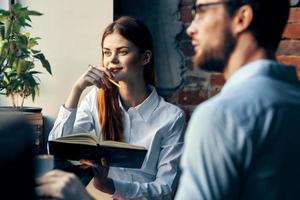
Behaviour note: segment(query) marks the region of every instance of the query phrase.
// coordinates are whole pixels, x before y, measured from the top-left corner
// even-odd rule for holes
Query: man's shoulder
[[[206,101],[197,106],[197,107],[193,113],[195,116],[195,118],[202,119],[206,121],[212,120],[216,122],[216,123],[220,122],[224,122],[225,120],[230,118],[238,123],[244,120],[249,117],[253,117],[258,114],[263,105],[260,105],[260,99],[259,95],[253,94],[254,95],[249,94],[241,88],[237,90],[227,93],[220,93]]]
[[[300,88],[296,85],[290,85],[286,83],[271,78],[267,76],[259,76],[248,80],[242,84],[230,88],[230,90],[222,91],[217,95],[206,101],[200,104],[194,112],[198,118],[202,116],[206,118],[215,118],[220,115],[222,115],[226,118],[230,117],[238,123],[251,119],[255,119],[257,116],[261,116],[263,112],[270,110],[278,109],[279,107],[293,105],[297,104],[298,105],[297,101],[300,101]]]
[[[218,94],[219,95],[214,96],[198,105],[192,114],[192,118],[202,119],[206,121],[210,121],[211,119],[215,119],[214,120],[222,114],[220,113],[223,113],[225,108],[229,106],[225,100],[224,102],[222,95]]]

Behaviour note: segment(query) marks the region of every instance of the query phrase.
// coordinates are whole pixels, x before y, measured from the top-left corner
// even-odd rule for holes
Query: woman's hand
[[[94,178],[99,179],[97,180],[101,181],[106,179],[108,175],[109,167],[105,158],[101,158],[100,161],[101,162],[97,162],[88,160],[80,160],[80,163],[84,165],[88,166],[92,168],[94,173]]]
[[[104,67],[100,66],[101,67],[96,67],[92,65],[89,65],[89,69],[77,80],[74,86],[76,88],[77,88],[82,91],[89,86],[94,85],[98,87],[99,88],[107,89],[111,89],[112,86],[108,79],[113,77],[113,75],[109,70]]]
[[[95,85],[99,88],[107,89],[111,89],[112,85],[107,79],[113,77],[113,74],[107,69],[103,67],[94,67],[96,66],[89,65],[89,69],[77,80],[73,86],[69,95],[64,105],[67,108],[76,108],[83,90],[87,87],[93,85]]]
[[[44,175],[36,181],[37,185],[35,189],[37,197],[40,198],[50,197],[55,199],[74,200],[88,199],[93,199],[88,193],[83,185],[80,181],[74,174],[58,170],[52,170]]]
[[[113,180],[107,177],[108,175],[109,167],[105,158],[101,158],[100,161],[100,162],[91,161],[87,160],[80,160],[80,162],[84,165],[91,167],[92,167],[94,174],[94,187],[106,193],[113,194],[115,190],[113,182]]]

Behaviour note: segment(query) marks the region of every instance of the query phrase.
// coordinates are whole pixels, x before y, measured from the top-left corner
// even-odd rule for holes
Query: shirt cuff
[[[61,105],[59,111],[57,118],[60,120],[65,120],[69,118],[71,117],[69,116],[75,115],[77,109],[75,108],[67,108],[63,105]]]
[[[113,198],[119,199],[118,198],[127,196],[129,193],[128,184],[127,182],[113,179],[113,181],[115,189],[115,193],[113,194]]]
[[[66,134],[67,135],[71,133],[73,129],[74,122],[76,117],[77,108],[66,108],[63,104],[60,108],[57,121],[59,121],[63,124],[62,129],[63,127],[62,134],[62,135]]]

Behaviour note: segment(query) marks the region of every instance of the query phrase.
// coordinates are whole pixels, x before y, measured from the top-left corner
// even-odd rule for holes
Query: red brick
[[[220,86],[224,85],[225,81],[224,76],[221,74],[211,74],[210,79],[210,84],[213,86]]]
[[[211,92],[211,96],[214,96],[218,94],[221,90],[223,86],[216,86],[215,88],[214,86]]]
[[[281,62],[287,64],[291,64],[296,65],[300,67],[300,56],[291,56],[279,55],[281,56],[277,56],[277,59]]]
[[[283,34],[283,38],[296,39],[300,39],[300,23],[290,23],[292,24],[288,24],[285,29]]]
[[[197,83],[199,84],[196,84],[197,87],[199,87],[199,85],[204,85],[201,83],[208,81],[204,78],[199,76],[187,76],[185,80],[185,86],[195,85],[196,82]]]
[[[207,89],[203,89],[199,91],[180,91],[179,94],[179,104],[184,105],[196,105],[208,99],[208,93]]]
[[[193,19],[193,17],[191,13],[191,7],[189,6],[183,6],[183,8],[182,6],[180,10],[181,16],[181,21],[185,23],[187,22],[191,22]]]
[[[181,3],[179,4],[184,5],[191,5],[196,1],[194,0],[181,0]]]
[[[299,22],[300,22],[300,8],[291,8],[290,10],[290,14],[288,22],[290,23]]]
[[[277,56],[278,61],[279,61],[285,64],[291,64],[296,66],[297,67],[297,71],[299,79],[300,79],[300,56],[288,56],[280,55],[282,56]]]
[[[279,45],[279,47],[277,51],[277,55],[300,55],[300,40],[282,40]]]

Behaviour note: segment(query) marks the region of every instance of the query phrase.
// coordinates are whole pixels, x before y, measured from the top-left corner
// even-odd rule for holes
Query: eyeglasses
[[[192,9],[192,14],[193,16],[204,7],[216,5],[230,3],[230,1],[221,1],[217,2],[203,3],[196,4],[198,3],[194,3],[192,6],[191,11]]]

